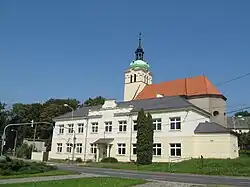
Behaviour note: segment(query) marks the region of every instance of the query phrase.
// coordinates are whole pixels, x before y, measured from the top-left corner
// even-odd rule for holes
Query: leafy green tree
[[[151,164],[152,162],[152,151],[153,145],[152,118],[150,114],[146,115],[143,109],[141,109],[138,114],[137,121],[137,164],[145,165],[147,164]]]
[[[105,98],[101,97],[103,96],[99,96],[95,98],[94,99],[90,98],[84,102],[84,106],[92,106],[103,105],[105,101]]]
[[[250,113],[247,111],[243,111],[235,113],[235,116],[250,116]]]
[[[8,111],[6,110],[6,106],[8,106],[4,103],[0,102],[0,132],[2,132],[4,128],[4,127],[7,123],[8,117]]]

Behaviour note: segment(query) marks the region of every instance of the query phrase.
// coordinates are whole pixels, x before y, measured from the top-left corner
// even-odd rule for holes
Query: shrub
[[[24,160],[13,159],[13,160],[8,157],[4,158],[6,159],[0,160],[0,175],[7,175],[26,174],[31,174],[40,173],[57,169],[56,167],[47,165],[44,163],[28,162],[22,161]]]
[[[92,163],[94,161],[91,159],[89,159],[85,162],[88,163]]]
[[[82,159],[79,157],[80,158],[76,158],[76,162],[78,163],[82,163]]]
[[[101,161],[101,162],[106,163],[117,163],[118,161],[116,158],[112,157],[106,157],[108,158],[103,158]]]

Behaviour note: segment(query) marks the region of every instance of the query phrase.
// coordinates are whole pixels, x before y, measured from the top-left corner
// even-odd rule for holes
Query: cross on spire
[[[143,50],[141,43],[141,31],[139,34],[139,43],[137,48],[135,52],[135,60],[143,60],[144,51]]]

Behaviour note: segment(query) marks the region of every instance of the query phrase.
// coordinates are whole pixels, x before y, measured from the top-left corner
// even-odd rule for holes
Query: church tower
[[[137,95],[141,92],[146,85],[151,84],[152,84],[152,74],[149,70],[150,66],[149,65],[144,59],[144,51],[142,47],[141,40],[141,32],[139,35],[139,42],[138,47],[135,52],[135,60],[134,60],[130,63],[130,67],[125,72],[124,94],[124,101],[130,101],[135,99]]]

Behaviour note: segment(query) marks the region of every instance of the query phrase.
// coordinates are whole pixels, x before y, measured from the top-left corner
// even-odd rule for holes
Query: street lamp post
[[[72,156],[72,161],[74,161],[74,157],[76,142],[76,134],[74,128],[74,122],[73,122],[74,118],[74,109],[70,106],[68,104],[64,104],[65,107],[69,107],[71,110],[71,119],[73,123],[73,145]]]
[[[13,158],[15,156],[16,150],[17,139],[18,135],[18,131],[13,129],[10,131],[15,132],[15,136],[14,147]]]

